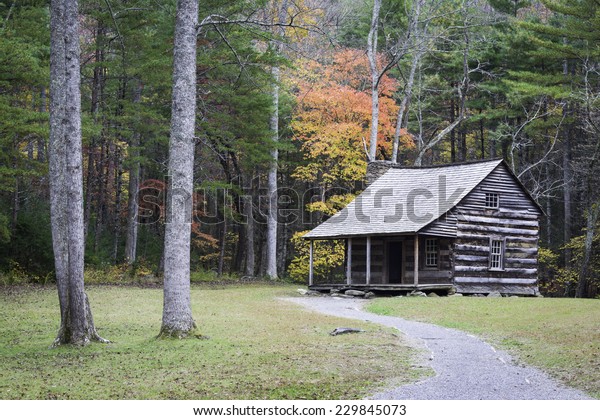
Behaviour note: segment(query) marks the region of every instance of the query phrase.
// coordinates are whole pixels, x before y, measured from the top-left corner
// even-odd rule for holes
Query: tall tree
[[[271,67],[271,74],[273,79],[272,96],[273,105],[270,121],[270,125],[273,147],[271,153],[272,160],[268,172],[268,192],[269,200],[267,220],[266,251],[266,276],[274,280],[278,277],[277,268],[277,256],[278,200],[277,185],[278,163],[279,124],[280,78],[280,65],[277,63]],[[276,24],[280,25],[284,25],[287,14],[288,0],[281,1],[275,0],[273,2],[275,13],[273,17],[274,39],[271,43],[270,47],[273,51],[276,57],[281,54],[282,48],[281,40],[285,34],[283,30],[283,26],[275,26]]]
[[[50,91],[50,132],[49,155],[51,220],[56,276],[61,315],[61,325],[54,345],[68,344],[87,345],[91,340],[105,342],[96,332],[88,299],[84,290],[84,242],[81,117],[80,76],[80,51],[78,25],[78,0],[52,0],[51,5],[51,15],[50,26],[51,30]]]
[[[136,261],[137,253],[138,223],[138,193],[140,182],[140,167],[139,156],[140,134],[137,130],[132,133],[130,144],[130,155],[131,159],[130,166],[128,192],[129,190],[128,204],[127,229],[125,251],[125,262],[130,265]],[[138,82],[134,88],[133,100],[134,104],[139,104],[141,99],[142,89],[141,82]]]
[[[600,54],[599,50],[600,30],[598,19],[600,8],[596,0],[568,0],[552,1],[542,0],[546,10],[552,12],[546,21],[526,23],[521,25],[533,32],[532,40],[538,48],[535,54],[554,64],[554,75],[546,70],[538,78],[546,83],[537,83],[548,89],[552,89],[554,93],[562,102],[562,118],[566,121],[562,130],[563,218],[562,222],[564,242],[569,244],[578,224],[583,227],[581,221],[585,218],[586,237],[583,241],[584,245],[583,256],[579,270],[577,287],[574,293],[576,297],[588,297],[590,280],[593,276],[590,271],[592,248],[597,221],[600,198],[595,187],[598,175],[597,163],[600,147],[600,119],[597,109],[600,96],[599,82],[600,78],[599,64]],[[572,270],[575,259],[570,246],[566,246],[564,258],[567,271]],[[583,218],[576,215],[576,210],[584,214]],[[578,204],[578,196],[582,197]],[[567,286],[567,293],[571,292]]]
[[[382,0],[374,0],[371,24],[367,42],[367,55],[369,60],[369,64],[371,79],[371,122],[369,140],[370,140],[368,156],[369,161],[374,161],[376,157],[379,117],[379,82],[382,74],[379,69],[377,61],[377,50],[380,13]]]
[[[171,129],[169,151],[169,184],[167,196],[167,219],[165,229],[164,268],[164,291],[163,316],[160,337],[172,337],[183,338],[189,335],[196,327],[192,315],[190,297],[190,245],[192,220],[196,106],[196,29],[198,22],[198,0],[178,0],[174,42],[173,87]]]

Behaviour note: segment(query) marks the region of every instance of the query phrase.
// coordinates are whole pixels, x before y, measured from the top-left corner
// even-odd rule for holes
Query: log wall
[[[535,294],[537,290],[537,263],[539,224],[540,211],[504,166],[500,165],[483,182],[461,201],[454,211],[457,221],[457,234],[454,249],[454,281],[458,291],[464,293],[486,293],[493,291],[515,294]],[[492,239],[503,240],[505,245],[502,270],[490,270],[490,243]],[[485,192],[499,194],[499,209],[485,209]]]
[[[351,284],[366,284],[366,248],[367,240],[363,237],[359,237],[357,238],[353,238],[352,247],[352,266]],[[371,240],[371,257],[370,284],[381,284],[383,280],[384,240],[380,237],[373,237]]]
[[[401,241],[403,245],[402,260],[404,262],[402,284],[414,284],[414,236],[404,237],[371,237],[371,257],[370,284],[389,284],[387,265],[388,258],[395,258],[387,255],[387,241]],[[438,267],[425,267],[425,236],[420,236],[419,247],[419,284],[450,284],[452,280],[452,246],[453,242],[452,238],[438,237]],[[352,239],[351,284],[366,284],[366,238],[356,237]]]
[[[426,239],[432,237],[420,235],[419,240],[419,276],[418,280],[420,284],[447,284],[452,283],[452,238],[437,237],[439,250],[438,255],[438,267],[426,267],[425,262],[425,245]],[[414,284],[414,239],[411,237],[406,240],[404,244],[404,263],[405,269],[404,273],[403,284]]]

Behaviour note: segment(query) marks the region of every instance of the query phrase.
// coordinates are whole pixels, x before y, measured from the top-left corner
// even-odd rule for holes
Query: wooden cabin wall
[[[503,293],[518,294],[535,294],[537,290],[537,267],[539,220],[540,212],[508,172],[504,166],[500,165],[474,190],[456,207],[457,225],[457,237],[454,249],[455,270],[454,281],[459,292],[470,293],[487,293],[493,290]],[[502,271],[489,269],[490,251],[490,242],[492,238],[505,241],[504,266]],[[499,193],[499,209],[485,209],[485,192]]]
[[[425,267],[425,240],[432,237],[419,236],[419,284],[448,284],[452,283],[452,249],[453,239],[441,237],[434,238],[438,240],[439,251],[438,256],[438,268]],[[414,284],[414,238],[404,240],[404,264],[405,268],[403,284]]]
[[[456,237],[457,231],[457,220],[455,212],[452,209],[435,221],[420,231],[421,234],[432,236]]]
[[[352,238],[352,261],[351,274],[352,284],[366,284],[366,246],[367,242],[366,238]],[[371,240],[371,273],[370,284],[381,284],[383,281],[384,244],[383,238],[373,237]]]

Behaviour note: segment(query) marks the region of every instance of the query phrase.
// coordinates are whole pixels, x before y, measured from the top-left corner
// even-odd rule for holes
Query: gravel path
[[[524,400],[548,400],[591,399],[581,391],[563,386],[538,369],[530,367],[517,365],[507,353],[496,349],[473,335],[458,331],[425,323],[410,321],[395,317],[378,315],[362,311],[365,300],[322,297],[304,297],[285,299],[322,313],[347,318],[358,319],[396,328],[406,335],[410,341],[430,352],[429,363],[437,375],[423,381],[378,393],[368,398],[393,400],[404,399],[435,400],[507,400],[511,399]]]

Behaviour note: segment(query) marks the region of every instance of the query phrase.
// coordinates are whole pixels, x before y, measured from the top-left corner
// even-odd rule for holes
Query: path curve
[[[477,337],[460,331],[420,322],[410,321],[395,317],[372,314],[362,310],[366,301],[359,299],[349,299],[325,297],[303,297],[286,299],[318,312],[339,317],[355,319],[371,322],[398,329],[418,346],[426,349],[430,352],[429,363],[437,375],[417,383],[387,390],[373,395],[369,399],[401,400],[406,399],[433,400],[567,400],[592,399],[583,392],[560,384],[539,369],[515,364],[510,355],[503,351],[497,350]]]

